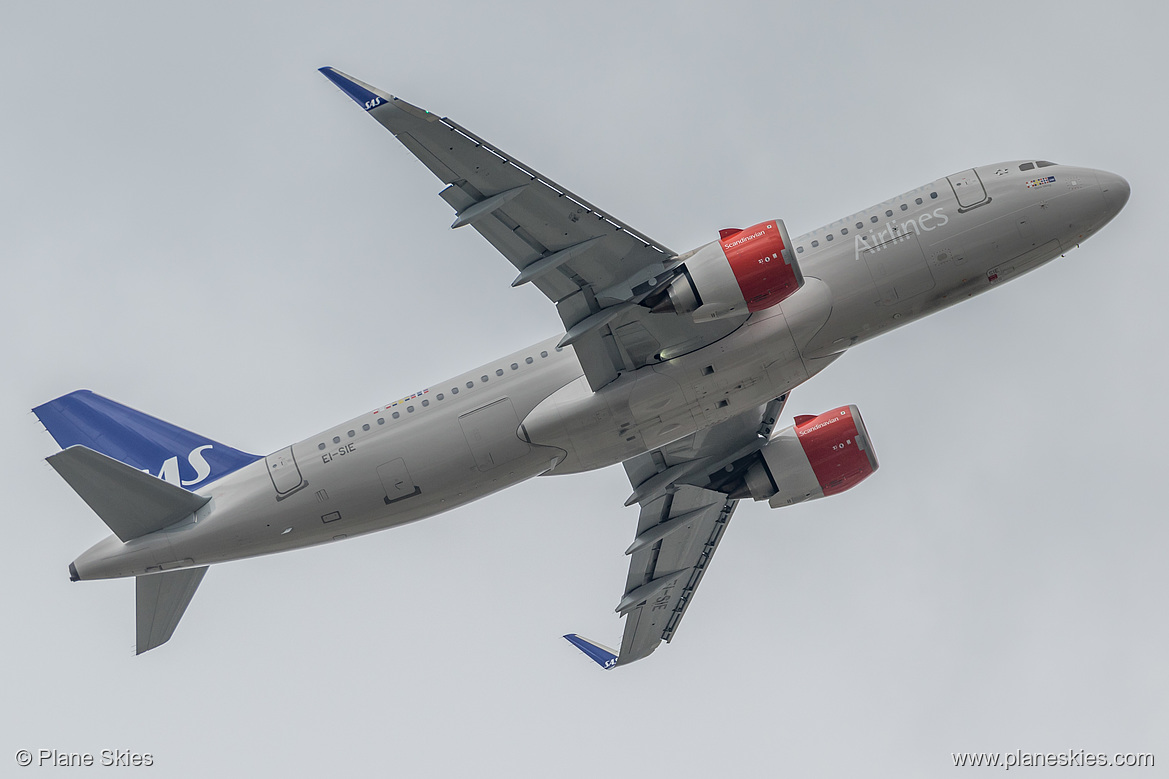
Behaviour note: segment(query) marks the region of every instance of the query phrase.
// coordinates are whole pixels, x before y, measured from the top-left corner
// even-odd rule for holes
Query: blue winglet
[[[367,85],[331,67],[323,67],[318,70],[368,112],[387,101],[385,97],[375,94]]]
[[[616,666],[618,655],[607,647],[576,634],[567,634],[562,636],[604,669],[609,670]]]

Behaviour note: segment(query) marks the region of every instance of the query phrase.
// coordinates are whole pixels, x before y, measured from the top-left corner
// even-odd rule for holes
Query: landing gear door
[[[947,177],[959,203],[959,210],[964,211],[985,204],[990,200],[976,171],[972,169]]]
[[[282,500],[308,485],[300,471],[290,446],[269,455],[266,459],[268,471],[277,494],[277,500]]]

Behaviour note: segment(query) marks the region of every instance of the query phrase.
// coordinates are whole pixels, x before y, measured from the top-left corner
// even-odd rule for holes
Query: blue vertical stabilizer
[[[246,453],[165,422],[86,390],[77,390],[32,409],[62,449],[78,445],[88,448],[183,488],[196,489],[258,460],[259,456]]]

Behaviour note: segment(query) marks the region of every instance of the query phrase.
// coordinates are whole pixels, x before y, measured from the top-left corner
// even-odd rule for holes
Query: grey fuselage
[[[198,513],[171,527],[124,544],[112,535],[81,555],[73,564],[81,579],[125,577],[262,555],[347,538],[429,517],[537,475],[579,472],[616,464],[767,403],[815,375],[853,345],[996,286],[1069,251],[1112,219],[1128,200],[1128,185],[1120,177],[1101,171],[1057,165],[1022,170],[1018,161],[982,167],[936,181],[793,239],[805,286],[780,304],[751,315],[732,333],[698,350],[626,373],[594,394],[571,347],[557,350],[558,335],[308,438],[196,490],[211,499]]]

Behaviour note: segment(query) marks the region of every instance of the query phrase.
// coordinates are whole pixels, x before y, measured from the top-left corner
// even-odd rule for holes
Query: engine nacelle
[[[718,241],[702,247],[685,260],[677,277],[649,303],[656,312],[692,313],[695,320],[707,320],[766,309],[794,294],[803,285],[803,278],[795,258],[790,238],[782,220],[773,220],[742,230],[723,230]]]
[[[857,406],[849,405],[815,416],[800,416],[795,419],[796,424],[779,432],[759,452],[758,459],[745,474],[745,492],[755,500],[768,500],[771,507],[780,507],[839,493],[852,488],[878,469],[878,463]]]

